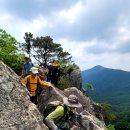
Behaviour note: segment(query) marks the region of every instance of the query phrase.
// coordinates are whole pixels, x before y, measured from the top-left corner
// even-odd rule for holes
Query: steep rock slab
[[[80,68],[77,66],[76,67],[72,72],[70,76],[71,81],[70,79],[70,85],[71,87],[75,87],[79,89],[80,91],[81,89],[82,84],[81,86],[82,82],[82,80]]]
[[[68,97],[68,95],[73,94],[74,94],[79,98],[80,102],[83,106],[83,108],[79,109],[78,112],[83,112],[83,115],[80,121],[82,125],[82,126],[78,124],[76,126],[75,121],[73,121],[71,122],[72,126],[75,125],[75,128],[71,130],[85,130],[83,129],[87,130],[104,130],[105,128],[105,124],[100,121],[96,116],[97,112],[102,118],[101,112],[100,114],[100,111],[95,111],[94,107],[93,106],[93,102],[87,97],[82,94],[82,92],[77,89],[78,88],[73,87],[66,89],[63,91],[62,91],[57,88],[53,87],[53,89],[44,88],[42,93],[39,99],[39,101],[38,106],[39,110],[44,117],[44,112],[45,106],[49,103],[47,102],[53,101],[57,101],[55,100],[62,101],[63,97]],[[97,104],[97,108],[99,107]],[[83,125],[83,128],[82,127]]]
[[[48,129],[42,122],[42,118],[37,108],[34,104],[29,101],[28,91],[25,89],[23,89],[23,87],[19,82],[18,76],[7,66],[2,62],[0,62],[0,130],[48,130]]]
[[[78,111],[80,112],[84,110],[88,111],[90,113],[98,118],[98,119],[103,120],[103,117],[101,113],[102,109],[101,111],[101,106],[97,103],[96,103],[88,97],[84,96],[80,90],[79,90],[75,87],[70,87],[72,88],[65,89],[64,92],[67,98],[70,94],[72,94],[76,95],[79,99],[80,103],[82,104],[83,108]]]

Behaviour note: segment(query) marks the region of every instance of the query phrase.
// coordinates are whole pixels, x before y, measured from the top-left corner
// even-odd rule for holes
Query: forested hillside
[[[112,106],[112,111],[116,114],[117,118],[118,121],[123,123],[124,121],[125,123],[123,125],[121,124],[117,124],[123,126],[121,128],[121,130],[124,126],[128,126],[129,119],[130,115],[130,72],[128,72],[121,70],[117,70],[101,67],[103,66],[95,66],[94,68],[87,70],[86,70],[82,72],[82,76],[83,84],[84,88],[86,88],[86,83],[90,83],[94,86],[94,90],[93,92],[89,91],[88,94],[89,95],[95,100],[99,102],[107,102],[111,104]],[[130,127],[128,128],[129,130]],[[117,123],[117,121],[115,122]],[[120,128],[118,129],[119,130]],[[125,129],[126,130],[127,128]]]

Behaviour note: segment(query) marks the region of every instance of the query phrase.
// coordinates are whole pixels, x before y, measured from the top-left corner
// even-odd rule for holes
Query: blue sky
[[[22,42],[24,41],[23,37],[25,32],[30,32],[34,34],[34,36],[51,36],[54,42],[61,44],[64,50],[69,52],[73,57],[73,59],[77,65],[79,65],[80,69],[83,70],[93,67],[96,65],[101,65],[105,67],[130,71],[130,10],[130,0],[114,0],[116,1],[110,0],[0,0],[0,28],[4,29],[8,33],[9,33],[17,39],[17,41]]]

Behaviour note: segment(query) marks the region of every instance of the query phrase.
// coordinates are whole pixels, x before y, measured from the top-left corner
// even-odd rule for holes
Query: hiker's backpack
[[[63,106],[64,108],[64,117],[63,115],[62,119],[65,118],[68,113],[68,109],[66,105],[65,104],[61,104],[63,103],[59,101],[55,101],[48,103],[44,110],[44,114],[43,112],[44,116],[44,119],[53,111],[59,106]]]
[[[70,109],[68,109],[68,106],[64,104],[63,104],[59,101],[55,101],[48,103],[48,104],[45,109],[43,114],[44,114],[43,122],[47,125],[45,119],[48,115],[52,112],[59,106],[63,106],[64,110],[64,115],[57,121],[54,123],[57,125],[58,129],[65,130],[70,130],[70,126],[68,122],[70,111]]]
[[[39,82],[39,76],[37,76],[37,83],[30,83],[30,74],[27,78],[27,88],[29,92],[31,92],[30,88],[30,84],[37,84],[37,89],[35,90],[36,92],[36,96],[40,96],[41,92],[42,92],[42,88]]]

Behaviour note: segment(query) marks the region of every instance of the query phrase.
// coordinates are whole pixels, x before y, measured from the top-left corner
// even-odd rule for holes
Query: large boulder
[[[77,110],[78,113],[82,112],[83,115],[81,119],[80,120],[80,124],[75,125],[75,121],[73,121],[71,122],[72,126],[76,126],[71,130],[75,129],[73,130],[79,130],[80,127],[80,130],[103,130],[105,129],[104,125],[105,127],[104,123],[102,123],[101,119],[103,119],[101,114],[100,111],[95,111],[93,104],[96,105],[93,101],[89,99],[89,97],[84,96],[81,91],[76,88],[77,87],[73,87],[63,90],[65,91],[62,91],[57,88],[54,87],[51,89],[44,88],[42,93],[40,97],[39,96],[39,101],[38,106],[39,110],[44,117],[44,111],[45,107],[48,103],[52,101],[56,101],[57,100],[62,102],[64,97],[68,97],[70,94],[74,94],[78,97],[81,104],[82,104],[83,108]],[[100,119],[96,117],[97,114],[100,118]],[[99,109],[99,107],[97,104],[97,109]]]
[[[70,94],[72,94],[76,95],[79,99],[80,103],[82,104],[83,108],[78,111],[80,112],[84,110],[87,111],[98,118],[103,121],[103,117],[101,113],[102,112],[101,107],[98,103],[96,103],[91,99],[90,98],[85,96],[84,94],[83,96],[83,93],[75,87],[71,87],[71,88],[66,89],[65,88],[64,93],[67,98]]]
[[[69,74],[65,75],[64,76],[65,79],[69,80],[69,86],[71,87],[75,87],[79,89],[80,91],[82,86],[82,81],[81,72],[80,68],[75,64],[74,70]]]
[[[71,87],[75,87],[79,89],[80,90],[81,90],[82,82],[81,71],[79,67],[77,65],[74,70],[71,72],[70,79],[70,85]]]
[[[2,62],[0,60],[0,130],[48,130],[48,129],[43,123],[43,119],[39,111],[36,106],[32,103],[30,102],[28,94],[29,94],[27,90],[23,88],[23,86],[19,83],[19,79],[17,75],[7,66]]]

